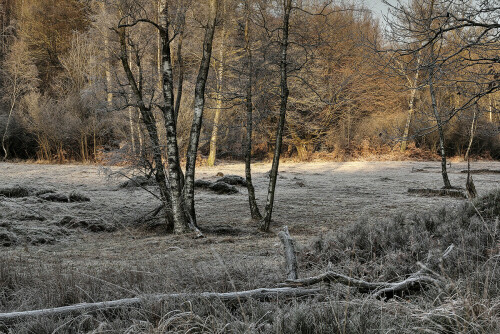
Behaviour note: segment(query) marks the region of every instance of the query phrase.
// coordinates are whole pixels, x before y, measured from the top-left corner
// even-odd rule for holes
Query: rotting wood
[[[215,292],[187,293],[162,294],[148,295],[138,297],[91,303],[83,303],[67,306],[44,309],[6,313],[0,313],[0,323],[7,324],[14,322],[22,321],[30,318],[54,316],[67,316],[82,313],[86,313],[108,309],[125,308],[139,305],[144,302],[152,301],[161,302],[173,299],[181,299],[183,300],[201,298],[202,299],[214,299],[226,302],[232,302],[250,299],[265,300],[270,300],[279,298],[300,297],[305,297],[317,295],[320,291],[319,289],[301,289],[285,287],[279,288],[261,288],[250,290],[234,292],[219,293]]]
[[[421,195],[434,196],[446,196],[460,198],[467,198],[466,194],[461,190],[455,189],[430,189],[426,188],[422,189],[416,188],[408,188],[408,193]]]
[[[298,268],[296,255],[295,250],[295,241],[291,237],[288,230],[288,226],[284,226],[283,231],[279,231],[278,235],[283,245],[284,249],[284,253],[286,264],[287,279],[294,280],[298,279]]]

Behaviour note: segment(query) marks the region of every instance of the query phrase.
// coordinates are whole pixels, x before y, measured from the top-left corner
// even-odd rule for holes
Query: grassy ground
[[[0,311],[4,312],[53,307],[77,303],[116,299],[152,293],[216,291],[222,292],[275,286],[284,280],[283,258],[276,232],[284,225],[290,226],[290,232],[299,242],[300,276],[320,274],[327,268],[370,281],[397,281],[420,269],[418,263],[426,261],[428,254],[439,254],[452,243],[456,248],[445,261],[433,265],[442,283],[423,292],[382,302],[341,285],[325,286],[321,297],[303,300],[252,301],[231,305],[211,300],[172,300],[162,303],[150,301],[137,308],[107,311],[64,318],[34,319],[0,329],[12,333],[317,333],[496,333],[500,328],[500,258],[499,235],[500,196],[498,175],[483,174],[473,176],[482,198],[472,204],[461,199],[409,196],[405,191],[410,187],[440,187],[438,163],[387,162],[343,163],[284,164],[280,176],[273,233],[261,234],[249,219],[245,190],[234,196],[217,195],[204,191],[197,192],[199,224],[206,229],[207,238],[195,241],[186,236],[165,236],[160,229],[151,230],[134,222],[157,205],[154,198],[141,189],[121,189],[117,186],[123,179],[108,179],[98,167],[0,164],[3,172],[0,178],[5,185],[26,184],[36,188],[52,187],[58,191],[81,191],[92,199],[86,203],[51,203],[29,198],[0,198],[0,228],[20,235],[15,243],[3,248],[0,260]],[[94,233],[85,229],[60,226],[59,221],[68,215],[82,219],[102,220],[117,227],[113,233]],[[212,179],[219,170],[226,174],[242,174],[242,165],[224,165],[213,169],[203,168],[198,172],[199,178]],[[269,165],[262,164],[255,167],[257,194],[263,200]],[[464,164],[453,164],[450,177],[455,185],[465,185]],[[500,163],[480,163],[477,168],[500,169]],[[45,242],[31,242],[30,235],[45,235]],[[35,215],[43,216],[46,220],[34,219]]]

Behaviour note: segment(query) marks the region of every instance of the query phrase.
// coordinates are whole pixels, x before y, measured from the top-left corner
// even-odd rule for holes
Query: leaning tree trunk
[[[262,216],[257,205],[255,195],[255,191],[252,180],[251,167],[252,145],[253,119],[252,92],[252,81],[253,75],[252,60],[252,56],[250,44],[250,37],[249,33],[250,25],[250,11],[249,0],[245,2],[246,17],[245,26],[245,51],[247,59],[247,66],[248,78],[246,88],[246,112],[247,116],[246,131],[246,140],[245,163],[245,172],[247,185],[249,204],[252,219],[261,220]]]
[[[281,55],[280,72],[281,80],[280,84],[281,90],[280,117],[276,135],[276,144],[268,189],[267,199],[265,209],[265,216],[260,225],[260,229],[263,231],[269,231],[274,201],[275,190],[282,144],[282,138],[284,129],[286,114],[288,95],[289,94],[287,80],[287,55],[288,45],[289,23],[291,8],[291,0],[285,0],[284,5],[283,28],[282,26],[283,34],[281,45]]]
[[[444,184],[444,188],[447,189],[452,188],[447,172],[447,167],[445,146],[445,142],[443,124],[440,116],[438,110],[435,91],[434,86],[432,69],[431,67],[429,75],[429,90],[431,97],[432,105],[432,109],[437,125],[439,137],[439,150],[441,158],[441,171]]]
[[[185,201],[192,219],[196,222],[196,217],[194,203],[194,186],[196,161],[203,115],[205,100],[205,90],[210,64],[213,38],[216,26],[218,0],[210,0],[210,13],[208,23],[205,32],[203,47],[203,54],[196,82],[194,104],[194,112],[188,147],[185,178],[184,193]]]
[[[155,119],[151,109],[144,102],[143,97],[133,73],[129,65],[125,27],[120,27],[118,31],[121,50],[120,55],[120,59],[137,104],[151,141],[153,153],[153,157],[156,169],[155,178],[160,190],[161,199],[165,206],[165,214],[167,231],[172,231],[174,227],[173,223],[174,223],[171,207],[169,186],[168,186],[162,159],[162,154]]]

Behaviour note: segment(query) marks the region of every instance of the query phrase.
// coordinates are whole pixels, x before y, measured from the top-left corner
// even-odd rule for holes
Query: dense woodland
[[[434,153],[440,152],[439,131],[443,132],[445,155],[466,155],[472,128],[475,136],[470,150],[473,154],[498,158],[500,153],[496,89],[498,59],[498,10],[494,1],[481,2],[476,9],[468,1],[448,0],[412,0],[409,5],[396,4],[385,18],[376,17],[365,8],[353,2],[293,1],[290,17],[287,65],[288,93],[282,151],[284,155],[306,161],[315,155],[338,160],[370,153],[388,153],[415,147]],[[157,123],[162,123],[161,34],[156,26],[165,11],[170,41],[174,102],[179,151],[182,159],[187,151],[195,104],[195,88],[203,55],[203,40],[209,27],[210,1],[169,0],[2,0],[0,9],[2,34],[0,49],[1,90],[0,133],[3,158],[38,159],[56,161],[101,161],[109,151],[119,150],[126,157],[150,154],[151,143],[145,123],[121,60],[120,29],[124,30],[126,59],[143,98]],[[252,95],[253,157],[270,158],[274,149],[280,105],[280,45],[282,38],[283,1],[221,0],[216,3],[216,16],[198,151],[212,165],[215,159],[243,159],[246,151],[247,107],[246,98],[249,87]],[[165,146],[165,128],[158,127],[160,145]],[[434,110],[429,85],[432,80],[436,106]],[[457,27],[463,18],[470,19],[472,23]],[[436,122],[436,111],[441,120]]]

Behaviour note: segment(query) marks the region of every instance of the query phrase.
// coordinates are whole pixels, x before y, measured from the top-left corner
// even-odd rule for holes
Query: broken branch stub
[[[291,237],[288,230],[288,226],[284,226],[283,231],[279,231],[278,235],[283,245],[286,264],[287,279],[294,280],[298,279],[298,268],[295,250],[295,241]]]

